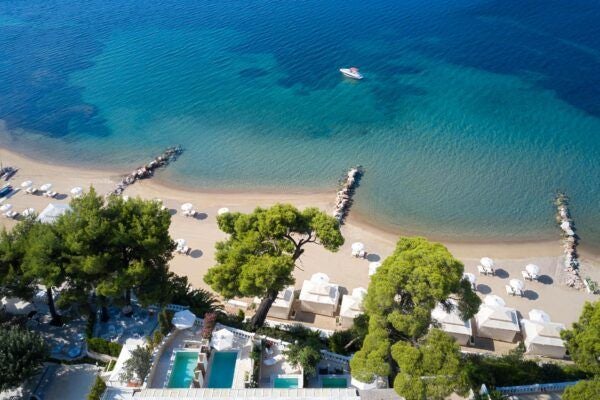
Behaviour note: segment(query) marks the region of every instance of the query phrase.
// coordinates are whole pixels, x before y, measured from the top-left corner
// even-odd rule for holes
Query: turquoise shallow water
[[[552,199],[556,189],[565,190],[572,198],[573,212],[583,243],[600,248],[600,27],[600,4],[593,1],[556,2],[478,1],[355,1],[307,2],[170,0],[159,4],[97,0],[83,4],[60,1],[3,4],[0,11],[0,82],[0,116],[10,134],[2,136],[9,146],[55,160],[84,165],[107,165],[127,170],[171,144],[183,144],[187,153],[160,177],[197,187],[295,190],[302,188],[333,188],[339,175],[350,165],[362,164],[367,170],[356,197],[355,209],[376,224],[436,236],[459,236],[467,240],[555,238]],[[366,77],[360,82],[344,79],[336,69],[357,64]]]

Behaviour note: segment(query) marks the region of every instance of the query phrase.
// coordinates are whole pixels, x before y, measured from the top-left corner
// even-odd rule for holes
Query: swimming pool
[[[232,386],[238,352],[232,351],[225,351],[223,352],[215,352],[213,356],[210,368],[210,374],[207,387],[210,388],[231,388]]]
[[[335,377],[331,376],[333,377],[321,377],[321,381],[323,389],[324,388],[347,388],[348,386],[348,382],[346,377]]]
[[[194,370],[197,364],[198,358],[198,352],[190,351],[179,351],[176,352],[172,370],[167,387],[170,388],[189,388],[194,376]]]
[[[281,378],[275,378],[273,382],[273,387],[276,388],[297,388],[299,387],[299,383],[298,378],[292,377],[294,378],[283,378],[279,377]]]

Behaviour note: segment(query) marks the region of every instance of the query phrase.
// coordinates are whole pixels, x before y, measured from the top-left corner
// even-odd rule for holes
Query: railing
[[[178,305],[174,304],[169,304],[165,306],[165,309],[170,311],[174,311],[176,312],[186,310],[190,308],[187,306]]]
[[[503,394],[522,394],[533,393],[556,392],[560,392],[564,391],[567,387],[575,385],[579,381],[573,381],[569,382],[540,384],[517,386],[505,387],[499,387],[495,388]]]
[[[334,361],[342,363],[348,363],[351,359],[353,357],[341,355],[336,353],[330,352],[326,350],[321,350],[321,354],[322,354],[324,359],[332,361]]]

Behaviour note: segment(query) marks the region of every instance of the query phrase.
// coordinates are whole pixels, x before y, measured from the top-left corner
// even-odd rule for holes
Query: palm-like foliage
[[[35,333],[24,330],[14,327],[9,328],[3,327],[0,330],[0,392],[17,387],[30,377],[37,373],[43,362],[48,357],[48,350],[46,345],[41,336]]]

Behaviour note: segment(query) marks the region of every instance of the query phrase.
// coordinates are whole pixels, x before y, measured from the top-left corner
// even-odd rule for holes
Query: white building
[[[462,320],[456,307],[456,303],[453,301],[453,308],[449,312],[440,304],[438,304],[431,314],[432,319],[438,324],[440,329],[455,338],[460,345],[466,345],[472,337],[472,327],[470,319],[466,321]]]
[[[534,310],[529,313],[529,319],[521,319],[523,330],[524,341],[527,353],[554,358],[564,358],[566,351],[565,345],[560,336],[560,332],[566,328],[563,324],[551,322],[548,315],[538,310]]]
[[[293,305],[294,299],[294,286],[288,286],[279,292],[268,313],[269,317],[281,319],[288,319]],[[254,298],[254,303],[259,304],[261,301],[261,299],[257,297]]]
[[[338,308],[340,297],[340,291],[338,285],[330,283],[327,275],[318,273],[313,275],[310,280],[305,280],[302,287],[299,298],[301,302],[300,308],[302,311],[329,316],[335,315]]]
[[[517,314],[515,309],[509,308],[502,305],[492,305],[483,303],[481,306],[479,312],[475,315],[475,319],[477,327],[477,336],[507,342],[514,342],[517,334],[520,333],[520,329]]]
[[[353,324],[354,318],[358,316],[364,312],[363,305],[364,298],[367,293],[366,289],[359,287],[354,289],[350,295],[346,295],[342,296],[342,300],[340,310],[340,322],[341,326],[345,329],[350,328]]]

